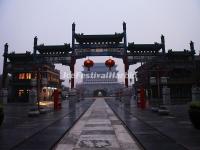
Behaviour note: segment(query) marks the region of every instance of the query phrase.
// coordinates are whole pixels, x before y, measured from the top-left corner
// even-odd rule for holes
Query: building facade
[[[95,63],[93,67],[90,68],[90,70],[84,67],[84,71],[82,71],[83,76],[83,80],[82,83],[76,85],[78,86],[76,86],[79,90],[80,88],[84,90],[84,95],[89,96],[96,96],[100,95],[105,96],[109,96],[114,95],[116,91],[124,86],[124,85],[118,82],[118,78],[117,75],[118,71],[116,69],[117,65],[113,66],[110,71],[107,67],[106,67],[104,63]]]
[[[140,92],[141,88],[145,90],[146,99],[150,101],[150,103],[154,103],[161,104],[163,103],[163,99],[166,94],[166,89],[171,104],[178,104],[187,103],[187,102],[192,100],[192,88],[196,83],[197,85],[197,78],[198,71],[195,71],[197,67],[196,66],[198,61],[197,56],[193,55],[195,54],[193,50],[175,51],[169,50],[165,55],[160,57],[156,57],[150,61],[143,64],[138,68],[136,70],[136,77],[134,86],[136,93],[136,94]]]
[[[33,55],[32,56],[29,52],[21,54],[17,54],[13,53],[8,55],[9,64],[8,68],[9,72],[11,78],[9,84],[9,90],[8,88],[9,93],[8,102],[29,102],[29,93],[33,88],[37,89],[38,96],[39,100],[44,101],[51,100],[52,98],[51,99],[52,94],[55,89],[60,89],[61,85],[60,75],[60,71],[56,69],[54,65],[49,63],[37,63],[32,60],[34,60]]]

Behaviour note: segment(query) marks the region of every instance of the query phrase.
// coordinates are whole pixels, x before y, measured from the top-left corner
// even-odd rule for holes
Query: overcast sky
[[[39,41],[37,42],[51,45],[56,44],[71,43],[71,25],[74,21],[76,24],[76,33],[95,34],[111,34],[117,32],[122,32],[122,23],[124,20],[127,24],[127,34],[128,42],[143,43],[149,43],[160,42],[160,35],[164,34],[166,38],[166,49],[180,50],[189,49],[189,44],[190,40],[194,41],[197,54],[199,54],[200,44],[200,0],[0,0],[0,55],[3,54],[4,43],[9,42],[9,51],[21,52],[32,51],[34,36],[38,35]],[[124,68],[121,60],[116,60],[119,67],[118,68],[120,72],[123,72]],[[83,60],[78,60],[76,66],[76,71],[80,71]],[[61,68],[61,77],[64,71],[69,72],[69,68],[59,65],[58,68]],[[95,62],[104,62],[108,57],[102,58],[95,58]],[[135,66],[131,66],[130,71],[134,72]],[[2,67],[3,57],[0,57],[0,64]],[[2,73],[2,68],[1,66],[0,71]]]

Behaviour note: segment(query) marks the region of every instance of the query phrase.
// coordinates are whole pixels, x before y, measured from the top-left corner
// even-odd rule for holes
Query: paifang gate
[[[38,38],[35,36],[34,41],[33,53],[29,54],[32,56],[34,64],[39,64],[43,62],[49,62],[55,64],[60,64],[64,65],[69,66],[72,74],[74,74],[74,67],[77,59],[84,58],[88,56],[110,56],[123,59],[125,74],[126,74],[125,79],[125,84],[128,88],[128,74],[129,66],[136,63],[141,62],[146,62],[157,56],[165,56],[165,40],[163,34],[161,37],[161,43],[147,44],[143,44],[127,43],[126,28],[126,24],[127,23],[123,22],[123,32],[121,33],[110,34],[90,35],[80,34],[76,33],[75,28],[76,26],[74,22],[72,25],[72,44],[56,45],[38,45]],[[2,87],[5,88],[5,82],[8,75],[10,71],[8,66],[12,65],[12,59],[10,59],[15,54],[11,53],[8,53],[8,45],[6,42],[5,46],[4,53],[3,78]],[[71,88],[74,88],[74,78],[72,75],[71,82]]]

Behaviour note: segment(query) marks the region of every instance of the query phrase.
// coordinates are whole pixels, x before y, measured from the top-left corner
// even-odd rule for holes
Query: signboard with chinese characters
[[[153,59],[155,56],[128,56],[128,62],[134,62],[132,61],[141,62],[145,62]],[[142,54],[141,53],[141,55],[142,55]]]
[[[62,57],[44,57],[44,61],[52,63],[57,63],[66,64],[70,64],[71,62],[71,57],[64,57],[60,56]]]
[[[124,55],[124,49],[122,48],[99,48],[91,49],[85,48],[87,49],[75,49],[75,53],[76,55],[85,56],[120,56]]]

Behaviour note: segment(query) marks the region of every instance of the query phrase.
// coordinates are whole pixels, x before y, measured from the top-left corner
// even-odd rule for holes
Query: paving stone
[[[116,148],[108,147],[106,148],[88,148],[90,149],[86,148],[75,148],[72,150],[122,150],[122,148]]]
[[[79,140],[76,146],[76,148],[84,147],[88,146],[87,147],[95,148],[93,147],[98,148],[100,148],[100,147],[97,146],[101,144],[101,149],[102,148],[105,147],[119,148],[120,147],[117,140],[115,135],[81,135]],[[82,145],[84,143],[87,145]],[[103,145],[104,144],[106,145]]]
[[[59,150],[73,150],[74,146],[75,145],[65,144],[59,144],[56,149]]]
[[[71,145],[75,145],[78,139],[80,134],[71,134],[68,136],[63,137],[63,138],[60,142],[60,144],[66,144],[64,145],[68,144]]]
[[[119,133],[120,132],[127,132],[127,130],[121,125],[112,125],[115,131]]]
[[[106,127],[110,127],[112,125],[108,124],[86,124],[85,127],[103,127],[101,126]]]
[[[112,120],[117,120],[119,119],[115,116],[109,116],[109,119]]]
[[[85,126],[83,130],[87,130],[85,131],[92,130],[92,131],[97,130],[102,131],[102,130],[106,131],[113,130],[112,126],[93,126],[91,129],[91,126],[87,127],[89,126]]]
[[[114,134],[116,133],[112,130],[83,130],[81,134],[84,135],[90,135],[101,134],[105,135],[108,134],[109,135]]]
[[[88,124],[111,124],[111,121],[107,119],[89,119],[87,123]]]
[[[118,120],[111,120],[111,124],[114,125],[122,125],[122,122]]]

